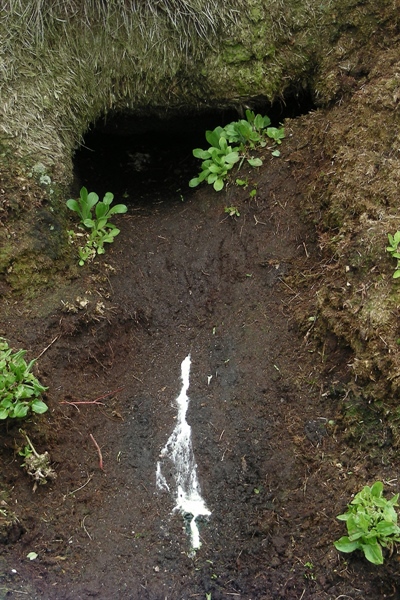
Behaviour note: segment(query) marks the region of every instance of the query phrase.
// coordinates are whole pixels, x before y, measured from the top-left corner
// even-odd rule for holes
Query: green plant
[[[79,215],[81,224],[90,231],[85,246],[79,248],[79,265],[82,266],[87,260],[92,258],[97,254],[105,254],[104,244],[113,242],[115,238],[121,231],[113,224],[109,220],[112,215],[127,213],[127,206],[123,204],[118,204],[111,207],[114,197],[111,192],[107,192],[101,202],[98,196],[95,192],[88,193],[86,188],[82,187],[80,191],[80,197],[78,200],[70,199],[66,202],[68,208]],[[70,231],[70,239],[72,239]]]
[[[234,217],[232,216],[240,217],[240,213],[237,207],[235,206],[228,206],[230,207],[225,207],[224,212],[228,214],[229,216]]]
[[[256,114],[252,111],[248,109],[245,111],[247,121],[251,124],[254,130],[261,134],[265,128],[266,128],[272,123],[268,116],[263,116],[259,114],[255,115]]]
[[[304,574],[305,579],[314,580],[316,580],[316,577],[314,571],[314,566],[312,562],[308,561],[304,563],[304,568],[305,566],[306,570]]]
[[[268,127],[266,131],[268,137],[275,141],[275,143],[279,144],[280,145],[285,137],[285,132],[284,127],[278,128],[272,127]]]
[[[279,128],[269,127],[271,122],[268,116],[255,115],[253,111],[246,110],[246,118],[230,123],[223,128],[219,126],[212,131],[206,131],[206,138],[210,145],[208,150],[197,148],[192,151],[194,156],[203,160],[202,169],[198,176],[190,180],[189,187],[197,187],[203,180],[212,185],[216,191],[222,190],[228,173],[240,159],[239,171],[245,159],[252,167],[260,167],[263,163],[262,158],[248,156],[247,148],[265,147],[267,143],[266,138],[272,139],[276,144],[280,144],[285,135],[284,127]],[[247,180],[236,179],[237,184],[245,186]],[[279,150],[273,150],[271,155],[280,156]],[[233,148],[229,144],[236,144]]]
[[[9,418],[25,418],[30,410],[35,413],[41,414],[47,411],[48,407],[41,399],[41,395],[47,388],[41,385],[37,378],[30,372],[35,362],[35,358],[27,364],[24,358],[26,353],[25,349],[13,353],[9,347],[7,342],[4,338],[0,338],[0,419],[3,420]]]
[[[362,550],[367,560],[376,565],[383,564],[383,558],[382,547],[392,549],[394,543],[400,541],[400,529],[397,524],[397,514],[394,507],[398,505],[399,494],[394,495],[389,501],[383,497],[383,482],[377,481],[371,487],[365,486],[354,498],[348,506],[347,512],[338,516],[338,519],[346,522],[348,534],[334,542],[336,549],[342,552],[349,553],[358,549]]]
[[[241,150],[246,146],[253,148],[261,142],[261,136],[259,132],[254,129],[250,123],[246,120],[242,120],[231,123],[224,127],[224,132],[226,136],[230,143],[238,143]]]
[[[206,132],[206,139],[211,145],[208,150],[203,150],[199,148],[192,151],[194,156],[203,160],[201,167],[202,169],[198,176],[190,180],[189,187],[195,187],[205,180],[214,187],[215,191],[220,191],[224,185],[224,180],[228,173],[239,160],[239,156],[238,149],[229,146],[226,138],[223,134],[223,129],[218,126],[215,130]]]
[[[394,235],[388,234],[388,240],[390,245],[385,250],[390,253],[393,258],[397,259],[397,263],[395,271],[392,278],[400,278],[400,254],[399,250],[400,240],[400,231],[397,231]]]

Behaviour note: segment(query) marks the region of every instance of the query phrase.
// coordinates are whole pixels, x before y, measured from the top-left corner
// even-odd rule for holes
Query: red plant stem
[[[91,434],[90,433],[90,438],[91,438],[97,450],[99,458],[99,468],[104,471],[103,464],[103,459],[102,455],[101,450],[93,435]]]

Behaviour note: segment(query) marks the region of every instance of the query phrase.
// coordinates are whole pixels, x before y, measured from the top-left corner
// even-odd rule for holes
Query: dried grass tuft
[[[128,110],[148,106],[165,107],[187,103],[193,95],[191,77],[200,78],[198,66],[207,52],[216,51],[220,41],[234,26],[245,3],[240,0],[77,0],[4,0],[0,15],[0,140],[10,142],[17,153],[32,163],[38,158],[53,170],[54,176],[58,178],[71,173],[71,155],[90,123],[112,110]]]

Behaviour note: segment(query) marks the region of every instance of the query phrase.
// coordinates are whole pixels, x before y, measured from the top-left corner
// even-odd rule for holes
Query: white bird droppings
[[[182,389],[176,401],[178,412],[176,426],[160,454],[161,462],[164,458],[168,458],[173,462],[176,487],[176,504],[173,510],[179,511],[187,517],[191,517],[190,522],[191,544],[193,549],[198,549],[201,545],[196,519],[201,516],[208,516],[212,513],[208,509],[201,495],[200,485],[197,478],[197,467],[194,457],[191,439],[191,428],[186,420],[186,416],[189,404],[189,398],[187,394],[189,387],[189,379],[191,360],[189,354],[181,364]],[[160,460],[157,464],[156,477],[156,484],[159,489],[170,490],[169,486],[161,470]]]

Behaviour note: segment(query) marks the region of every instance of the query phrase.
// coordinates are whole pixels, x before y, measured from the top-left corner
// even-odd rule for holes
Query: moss
[[[230,46],[226,46],[222,54],[222,59],[224,63],[231,64],[236,64],[246,62],[250,60],[253,54],[241,44],[235,44]]]

